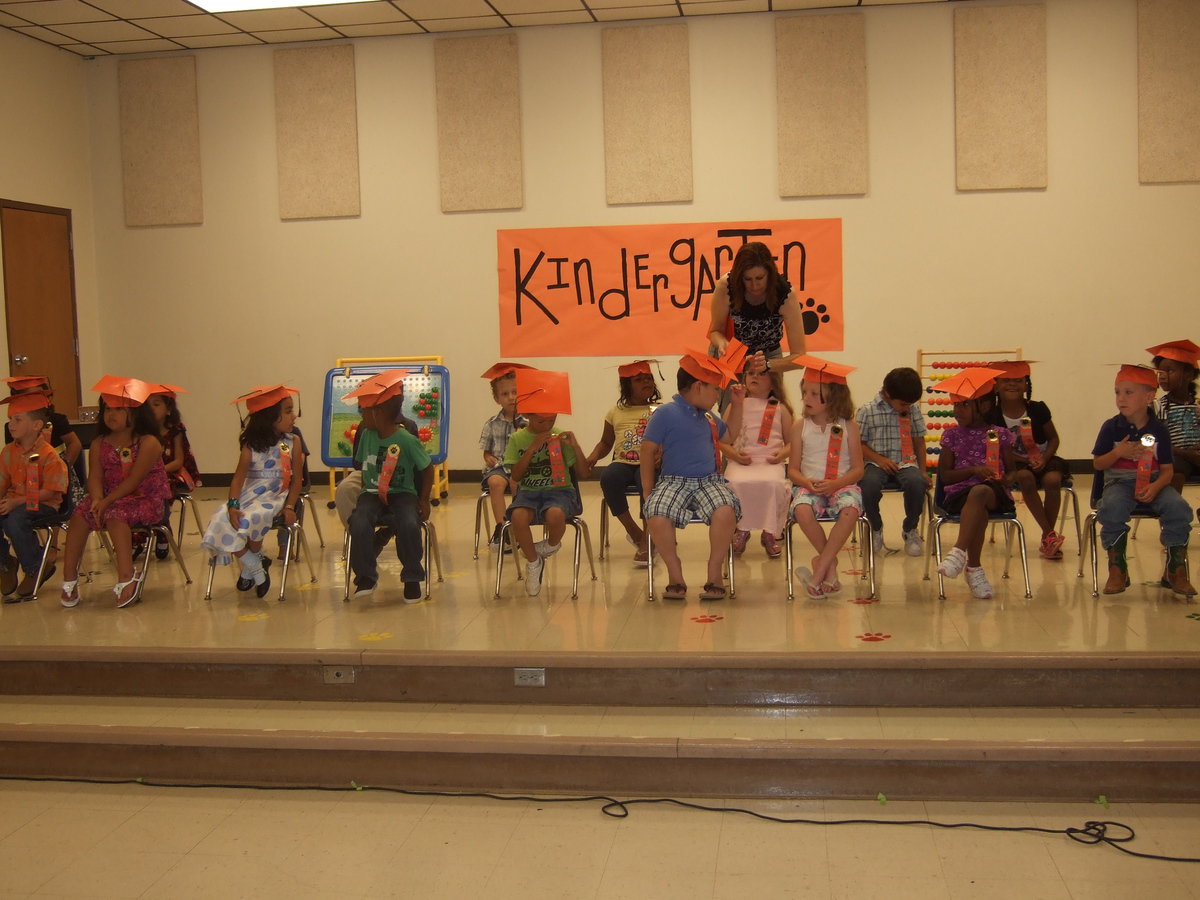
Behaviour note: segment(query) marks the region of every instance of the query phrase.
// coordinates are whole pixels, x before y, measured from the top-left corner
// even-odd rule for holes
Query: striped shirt
[[[1195,401],[1191,403],[1173,403],[1168,396],[1164,396],[1157,402],[1157,417],[1167,426],[1173,448],[1190,450],[1200,448],[1200,409]]]
[[[860,407],[857,411],[856,418],[861,434],[861,442],[876,453],[888,458],[900,466],[902,460],[899,418],[899,414],[880,393],[871,402]],[[918,445],[923,445],[926,431],[924,420],[919,408],[914,404],[909,411],[915,455]],[[910,463],[908,467],[916,467],[916,462]]]

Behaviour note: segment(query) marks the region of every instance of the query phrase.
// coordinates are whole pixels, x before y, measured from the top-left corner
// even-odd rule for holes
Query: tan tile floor
[[[1001,580],[1003,542],[985,547],[985,565],[999,593],[994,601],[973,601],[961,579],[947,582],[947,601],[937,599],[936,580],[922,581],[924,561],[895,554],[878,562],[878,602],[866,602],[850,589],[861,563],[849,548],[843,555],[844,596],[821,601],[786,601],[784,562],[768,560],[755,539],[737,565],[737,599],[702,605],[697,599],[707,534],[695,525],[683,533],[684,559],[693,590],[688,603],[645,603],[645,570],[631,566],[632,548],[615,534],[609,559],[596,562],[599,580],[590,582],[584,562],[578,600],[570,599],[569,551],[552,558],[541,596],[531,599],[508,565],[500,598],[493,597],[495,555],[471,559],[476,493],[469,485],[455,485],[450,497],[433,510],[446,575],[427,602],[405,606],[400,597],[397,562],[385,551],[380,591],[368,601],[343,603],[342,531],[335,515],[318,504],[327,546],[317,549],[315,528],[308,528],[319,584],[308,584],[304,566],[293,568],[286,603],[235,592],[230,570],[217,571],[213,600],[203,600],[206,565],[193,524],[185,536],[186,559],[196,582],[186,586],[175,566],[159,562],[150,572],[143,604],[120,612],[113,607],[111,566],[98,548],[89,551],[84,568],[96,572],[94,584],[82,584],[83,603],[67,612],[57,603],[57,575],[37,602],[0,606],[0,644],[128,646],[435,649],[439,650],[768,651],[859,651],[865,654],[952,651],[1195,651],[1200,648],[1200,603],[1187,603],[1152,585],[1161,571],[1161,555],[1153,522],[1142,529],[1130,567],[1135,585],[1122,595],[1092,599],[1089,577],[1078,578],[1073,527],[1063,562],[1041,561],[1030,537],[1032,599],[1025,599],[1016,559],[1011,580]],[[584,489],[586,515],[598,550],[598,487],[589,483]],[[898,496],[887,495],[884,514],[889,543],[898,543]],[[211,489],[200,497],[204,514],[211,514],[224,491]]]

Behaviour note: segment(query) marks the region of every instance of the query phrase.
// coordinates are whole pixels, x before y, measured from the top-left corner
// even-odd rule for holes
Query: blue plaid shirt
[[[482,451],[490,453],[499,460],[503,460],[508,442],[515,430],[524,427],[527,423],[525,417],[517,414],[512,421],[505,419],[502,410],[494,416],[486,420],[483,426],[479,443],[479,447]],[[490,467],[485,464],[482,468],[485,473]]]
[[[877,454],[887,457],[897,464],[901,464],[899,413],[878,393],[874,400],[858,409],[856,415],[861,434],[861,441]],[[915,454],[923,447],[926,430],[923,417],[918,407],[914,403],[909,412],[912,422],[912,434]],[[916,467],[916,462],[901,467]]]

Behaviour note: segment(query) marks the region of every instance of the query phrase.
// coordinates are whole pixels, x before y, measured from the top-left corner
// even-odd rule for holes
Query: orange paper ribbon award
[[[1137,464],[1135,484],[1135,498],[1142,494],[1148,487],[1152,479],[1156,458],[1156,437],[1151,434],[1145,434],[1140,438],[1141,448]]]
[[[133,460],[131,448],[126,447],[120,449],[119,454],[122,471],[122,477],[127,478],[133,465]]]
[[[392,444],[388,447],[378,479],[377,493],[384,506],[387,506],[390,483],[399,460],[400,448],[398,444]]]
[[[1035,462],[1040,461],[1042,455],[1041,450],[1034,438],[1032,430],[1032,423],[1030,417],[1021,417],[1019,427],[1019,436],[1027,458],[1031,462]]]
[[[722,464],[722,458],[719,441],[719,430],[715,419],[711,413],[703,413],[709,422],[715,458],[716,473],[720,473],[723,469]]]
[[[26,460],[25,483],[26,511],[38,511],[40,507],[40,470],[37,464],[40,455],[34,452]]]
[[[832,480],[837,477],[840,464],[840,458],[843,436],[843,428],[835,423],[831,428],[826,461],[825,480]]]
[[[777,399],[772,397],[768,399],[763,414],[757,439],[757,443],[764,445],[768,444],[779,403]]]
[[[565,461],[563,455],[561,439],[553,434],[548,440],[546,445],[551,471],[551,482],[556,486],[566,486],[567,480]]]
[[[899,413],[899,422],[901,466],[916,465],[916,456],[913,441],[911,415],[907,412]]]
[[[282,489],[287,490],[292,481],[293,467],[293,462],[291,454],[292,448],[291,443],[286,439],[281,441],[279,445],[280,457],[280,466],[282,482]]]
[[[1000,438],[996,429],[988,429],[986,437],[986,466],[991,470],[993,479],[999,479],[1001,474],[1000,469]]]

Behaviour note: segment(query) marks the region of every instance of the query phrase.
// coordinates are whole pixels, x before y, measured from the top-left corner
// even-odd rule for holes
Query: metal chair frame
[[[597,581],[589,529],[582,516],[567,517],[566,526],[574,528],[573,567],[572,593],[568,596],[574,599],[578,597],[578,587],[581,558],[581,545],[586,545],[587,555],[592,581]],[[501,525],[500,543],[502,547],[506,539],[511,542],[514,550],[513,557],[516,564],[518,582],[523,580],[518,555],[518,545],[510,533],[511,521],[506,521]],[[501,585],[505,554],[501,551],[497,555],[495,589],[494,596],[498,599],[501,595]]]
[[[647,601],[652,602],[657,600],[654,587],[654,572],[656,557],[653,540],[648,527],[646,530],[649,554],[649,564],[647,568]],[[728,599],[736,599],[736,580],[734,563],[735,556],[731,540],[727,553],[727,560],[726,564],[729,587]],[[707,525],[704,519],[698,516],[694,516],[689,519],[689,524]]]
[[[1015,528],[1019,541],[1019,548],[1025,587],[1024,597],[1029,600],[1032,596],[1024,531],[1014,508],[1012,512],[994,513],[988,516],[989,522],[1003,524],[1006,544],[1005,563],[1002,578],[1009,579],[1009,566],[1012,554],[1012,533]],[[940,506],[943,495],[940,479],[935,483],[934,502],[935,515],[930,522],[930,553],[926,555],[925,569],[923,580],[930,580],[930,561],[934,556],[940,561],[942,554],[940,534],[942,524],[959,524],[962,516],[948,514]],[[939,599],[945,600],[944,577],[938,572]]]
[[[861,577],[868,581],[869,592],[868,599],[876,599],[876,594],[874,547],[871,538],[871,528],[868,518],[860,514],[856,521],[854,534],[858,536],[859,552],[866,564]],[[794,558],[792,528],[800,526],[792,514],[789,518],[785,530],[785,558],[787,570],[787,599],[792,602],[795,596],[794,587]],[[837,522],[837,516],[823,515],[816,518],[819,523],[826,524]]]
[[[311,555],[303,527],[297,522],[289,526],[283,526],[288,532],[280,580],[279,602],[284,602],[289,568],[289,564],[293,557],[292,548],[298,534],[303,550],[302,556],[308,570],[311,584],[319,583],[312,565]],[[209,562],[209,572],[204,600],[208,601],[212,599],[212,587],[216,566],[216,557],[212,556]]]
[[[420,522],[424,546],[423,560],[426,576],[423,581],[424,589],[422,600],[428,600],[431,595],[430,560],[432,559],[437,571],[437,582],[444,582],[440,553],[435,526],[429,521]],[[351,598],[351,586],[353,573],[349,564],[349,556],[352,544],[350,532],[346,530],[343,545],[343,557],[346,562],[345,569],[345,587],[344,602],[349,602]]]

